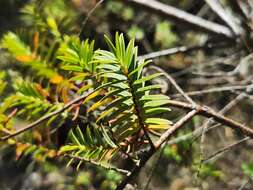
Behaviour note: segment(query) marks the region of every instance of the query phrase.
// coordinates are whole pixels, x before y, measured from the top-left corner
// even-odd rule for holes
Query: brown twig
[[[191,110],[187,115],[183,117],[174,125],[170,128],[164,133],[163,134],[159,139],[159,140],[156,141],[155,144],[156,149],[159,149],[162,145],[164,143],[168,140],[169,136],[170,137],[180,128],[188,121],[200,111],[198,110]]]
[[[210,118],[211,116],[217,122],[237,130],[241,130],[244,134],[248,136],[253,137],[253,129],[247,127],[242,124],[239,123],[216,112],[210,108],[205,106],[195,105],[179,101],[171,100],[170,100],[168,104],[169,105],[175,107],[176,107],[190,111],[195,110],[197,110],[200,115]],[[74,104],[86,98],[89,94],[85,95],[83,95],[75,99],[64,106],[60,109],[50,113],[42,117],[34,122],[19,130],[14,133],[13,133],[2,138],[1,137],[1,141],[3,141],[15,136],[16,136],[26,131],[31,129],[50,118],[51,117],[60,113],[69,108]]]
[[[248,184],[252,181],[253,181],[253,176],[251,176],[247,179],[249,180],[247,180],[241,184],[241,185],[238,190],[244,190]]]
[[[117,190],[123,190],[127,183],[128,183],[139,173],[141,169],[152,156],[156,151],[156,150],[160,148],[163,143],[167,141],[170,137],[190,119],[195,115],[198,114],[209,118],[213,118],[216,121],[222,124],[230,127],[234,129],[240,130],[246,135],[252,138],[253,136],[253,129],[247,127],[239,123],[220,114],[214,111],[210,108],[205,106],[195,105],[197,106],[183,102],[178,101],[170,100],[169,105],[172,106],[188,110],[190,110],[190,111],[186,116],[181,119],[165,132],[155,144],[156,149],[151,149],[146,153],[145,153],[143,157],[140,161],[140,164],[135,167],[129,176],[128,176],[118,185]]]
[[[205,134],[208,129],[209,125],[213,120],[213,118],[209,118],[206,122],[205,121],[202,127],[201,126],[202,131],[201,132],[200,149],[200,158],[201,162],[200,163],[200,168],[202,164],[204,159],[205,159],[204,156],[204,148]],[[236,98],[230,102],[222,109],[217,113],[222,114],[223,114],[227,112],[231,107],[235,106],[238,102],[239,101],[243,99],[244,98],[243,93],[239,95]],[[221,125],[216,125],[216,127],[215,128],[219,126]]]
[[[146,163],[161,146],[164,142],[168,139],[180,128],[196,114],[198,112],[195,110],[193,110],[190,112],[173,125],[173,126],[166,131],[164,135],[162,135],[158,141],[155,144],[156,149],[153,149],[151,148],[145,153],[140,161],[139,165],[136,165],[130,175],[129,175],[124,179],[121,182],[117,187],[116,190],[123,190],[126,185],[139,173],[141,169]]]
[[[198,111],[198,114],[209,118],[212,117],[217,122],[237,130],[241,130],[244,134],[248,136],[253,137],[253,129],[247,127],[242,124],[237,122],[218,113],[206,106],[194,105],[184,102],[172,100],[169,100],[169,101],[168,105],[179,108],[184,109],[189,111],[196,110]],[[3,141],[15,136],[16,136],[26,131],[31,129],[50,118],[51,117],[60,113],[72,106],[74,104],[86,98],[89,94],[85,95],[83,95],[72,101],[67,104],[60,109],[50,113],[42,117],[34,122],[19,130],[14,133],[11,134],[0,139]]]
[[[203,126],[194,130],[194,131],[189,133],[176,138],[167,142],[167,145],[170,145],[180,143],[180,142],[195,138],[198,138],[200,136],[204,126]],[[242,94],[240,94],[234,99],[225,106],[220,112],[220,114],[224,114],[225,113],[233,107],[240,101],[245,97],[243,92]],[[221,124],[219,123],[214,125],[213,125],[206,130],[207,131],[211,130],[217,127],[221,126]]]
[[[217,44],[213,44],[210,42],[208,42],[201,45],[192,46],[190,47],[186,46],[182,46],[166,49],[153,52],[149,53],[139,56],[138,57],[139,61],[141,59],[153,59],[158,58],[164,56],[168,56],[180,53],[184,53],[191,52],[197,50],[208,50],[214,48],[223,48],[227,47],[231,45],[231,43],[225,42],[227,43]]]
[[[194,106],[191,104],[179,101],[171,100],[170,100],[168,104],[168,105],[179,108],[184,109],[190,111],[196,109],[194,110],[198,110],[198,114],[208,118],[212,118],[217,122],[229,127],[233,128],[233,129],[242,131],[245,135],[252,137],[253,137],[253,129],[249,128],[244,125],[233,120],[224,116],[223,115],[216,112],[212,109],[206,106],[202,106],[198,105]]]

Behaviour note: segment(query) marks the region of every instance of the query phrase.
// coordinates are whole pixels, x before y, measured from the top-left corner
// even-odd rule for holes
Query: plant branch
[[[167,49],[154,52],[139,56],[138,55],[138,59],[150,59],[157,58],[162,56],[166,56],[175,54],[180,53],[188,52],[196,50],[203,49],[208,47],[210,46],[205,46],[205,45],[203,46],[199,45],[201,46],[197,46],[191,47],[183,46],[172,48]]]
[[[138,7],[144,8],[152,12],[160,15],[169,19],[171,19],[177,21],[181,23],[190,25],[195,27],[206,32],[221,35],[234,40],[234,36],[230,29],[225,26],[206,20],[200,17],[196,16],[163,3],[161,3],[155,0],[120,0],[120,1],[128,3]]]
[[[201,131],[200,148],[200,160],[203,160],[200,163],[200,167],[199,167],[200,169],[202,162],[203,164],[204,156],[204,148],[205,134],[208,130],[208,128],[211,122],[213,122],[213,118],[209,118],[208,120],[207,118],[207,122],[206,120],[203,125],[200,127]],[[244,93],[241,94],[236,97],[236,98],[229,102],[226,106],[221,109],[218,113],[223,115],[225,113],[232,107],[236,105],[237,103],[243,99],[244,99],[244,95],[243,95]],[[217,126],[215,127],[212,126],[212,129],[217,127],[221,126],[221,124],[217,124],[219,125],[215,125]]]
[[[166,143],[168,145],[176,144],[190,139],[197,138],[201,135],[202,129],[203,131],[204,126],[200,126],[202,127],[199,127],[192,132],[189,133],[176,138]],[[244,98],[244,94],[241,94],[239,95],[225,106],[220,112],[220,114],[223,114],[230,110],[233,107],[240,101]],[[207,129],[207,131],[211,130],[217,127],[221,126],[221,124],[219,123],[214,125],[213,125]]]
[[[153,59],[158,58],[164,56],[168,56],[180,53],[184,53],[191,52],[197,50],[204,50],[202,51],[208,50],[214,48],[223,48],[227,47],[231,45],[232,44],[227,42],[225,43],[218,44],[214,44],[211,42],[207,42],[205,43],[200,45],[192,46],[182,46],[171,48],[166,49],[153,52],[138,56],[138,58],[139,60],[144,59]]]
[[[216,152],[209,156],[203,160],[202,159],[202,163],[206,163],[211,160],[215,158],[221,154],[222,154],[241,144],[251,139],[250,137],[246,137],[236,142],[224,147],[225,148],[222,148]]]
[[[176,89],[179,93],[182,96],[190,103],[193,105],[197,105],[196,104],[192,98],[187,95],[189,94],[186,94],[183,90],[177,83],[173,77],[172,77],[166,72],[162,69],[158,67],[154,66],[150,66],[150,68],[152,68],[159,72],[163,73],[164,75]]]
[[[156,150],[160,148],[163,143],[165,142],[179,129],[190,119],[195,115],[198,114],[209,118],[213,118],[216,121],[222,124],[230,127],[234,129],[238,129],[242,131],[246,135],[250,137],[253,137],[253,129],[247,127],[237,122],[218,113],[214,111],[210,108],[205,106],[195,105],[195,106],[191,104],[183,102],[171,100],[169,103],[170,106],[172,106],[188,110],[190,110],[190,111],[186,116],[182,118],[164,133],[155,144],[156,149],[149,149],[143,156],[143,157],[140,162],[133,170],[129,176],[128,176],[118,185],[117,190],[123,190],[126,185],[139,173],[141,169],[152,156],[156,151]]]
[[[127,175],[129,175],[129,171],[127,170],[122,169],[112,166],[101,163],[99,163],[93,160],[89,159],[85,159],[84,157],[78,156],[67,154],[62,154],[58,151],[54,149],[50,149],[44,146],[40,145],[39,146],[34,144],[29,143],[25,143],[25,144],[20,142],[14,141],[14,143],[16,146],[23,145],[27,146],[27,148],[29,147],[36,146],[38,150],[39,149],[43,148],[43,149],[46,153],[47,154],[51,153],[49,152],[53,152],[55,153],[53,157],[52,155],[53,158],[60,157],[66,157],[72,159],[88,162],[99,167],[101,167],[109,170],[113,170],[120,173]]]
[[[79,37],[82,41],[84,37],[84,32],[85,26],[88,20],[92,14],[96,9],[98,6],[104,2],[104,0],[100,0],[100,1],[96,3],[94,7],[87,13],[87,15],[84,20],[81,27],[79,34]]]
[[[179,101],[171,100],[170,100],[168,104],[168,105],[179,108],[184,109],[189,111],[193,110],[197,110],[199,115],[201,115],[208,118],[212,118],[217,122],[232,128],[236,130],[240,130],[241,131],[246,135],[252,138],[253,138],[253,129],[250,128],[227,117],[223,116],[223,115],[216,112],[212,109],[206,106],[202,106],[198,105],[194,106],[191,104]]]
[[[244,134],[248,136],[253,137],[253,129],[247,127],[242,124],[239,123],[216,112],[210,108],[206,106],[194,105],[180,101],[170,100],[168,105],[175,107],[191,111],[192,110],[197,110],[200,115],[210,118],[211,116],[217,122],[232,128],[234,129],[241,130]],[[8,139],[18,135],[22,133],[35,127],[48,119],[53,116],[59,114],[69,108],[74,104],[86,98],[89,94],[87,94],[79,97],[70,102],[64,106],[60,109],[50,113],[42,117],[34,122],[19,130],[14,133],[11,134],[1,138],[1,141],[4,141]]]
[[[150,137],[147,131],[146,132],[146,127],[144,121],[144,120],[141,113],[141,109],[139,105],[138,99],[135,94],[133,90],[134,89],[133,84],[133,83],[130,78],[126,75],[127,79],[128,79],[128,83],[130,87],[130,91],[132,95],[132,99],[134,104],[134,108],[136,115],[138,119],[138,123],[142,130],[143,130],[144,134],[148,141],[151,147],[151,149],[154,149],[155,148],[151,138]]]
[[[124,179],[121,182],[117,187],[116,190],[123,190],[126,185],[137,175],[138,175],[140,171],[142,168],[153,155],[161,146],[166,140],[167,140],[180,128],[196,114],[198,112],[195,110],[193,110],[190,112],[173,125],[173,126],[166,131],[164,135],[162,135],[158,141],[155,144],[156,149],[153,149],[151,148],[146,152],[145,153],[140,161],[139,165],[136,165],[130,175],[129,175]]]
[[[238,35],[240,34],[240,30],[238,26],[234,23],[232,18],[231,17],[222,6],[218,0],[205,0],[205,1],[216,14],[225,22],[227,26],[231,28],[234,33],[234,34]]]
[[[158,149],[163,145],[161,144],[165,143],[168,139],[170,137],[180,128],[188,121],[193,117],[200,111],[197,110],[191,110],[187,115],[182,118],[174,125],[170,128],[164,133],[162,135],[159,139],[159,140],[155,142],[155,146],[157,150]]]
[[[130,174],[130,171],[122,169],[108,165],[103,164],[90,159],[85,159],[84,157],[72,155],[66,154],[65,154],[62,156],[69,158],[78,160],[88,162],[94,165],[104,168],[108,170],[112,170],[123,174],[128,175]]]
[[[251,84],[249,85],[239,85],[229,86],[225,86],[213,88],[207,89],[196,91],[185,92],[186,95],[191,96],[200,96],[206,94],[221,92],[228,91],[240,90],[244,90],[248,88],[252,88],[253,85]],[[172,95],[171,94],[172,97],[177,98],[182,96],[182,94],[180,93]]]
[[[79,97],[68,103],[61,108],[46,115],[33,122],[29,124],[25,127],[21,129],[20,129],[13,133],[8,135],[1,138],[0,141],[4,141],[9,139],[10,138],[14,137],[20,134],[33,128],[47,120],[53,116],[54,116],[61,113],[72,106],[73,105],[81,101],[87,97],[90,93],[89,94],[85,94]]]

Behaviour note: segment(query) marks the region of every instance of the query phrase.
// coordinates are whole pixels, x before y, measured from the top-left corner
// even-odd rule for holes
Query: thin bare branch
[[[197,110],[199,114],[208,118],[213,117],[215,121],[222,124],[237,130],[241,130],[244,134],[248,136],[253,137],[253,129],[247,127],[242,124],[239,123],[216,112],[210,108],[206,106],[194,105],[180,101],[170,100],[168,104],[168,105],[172,106],[191,111],[192,110]],[[34,122],[19,130],[14,133],[11,134],[1,138],[1,141],[3,141],[15,136],[16,136],[26,131],[31,129],[40,124],[48,119],[53,116],[61,113],[65,110],[69,108],[74,104],[84,99],[89,95],[87,94],[88,95],[83,95],[72,101],[67,104],[60,109],[50,113],[42,117]]]
[[[198,110],[198,114],[208,118],[213,118],[215,121],[224,125],[232,128],[236,130],[240,130],[242,132],[246,135],[253,138],[253,129],[250,128],[227,117],[223,116],[223,115],[216,112],[212,109],[206,106],[202,106],[198,105],[194,106],[191,104],[179,101],[171,100],[170,100],[168,104],[168,105],[179,108],[187,110]]]
[[[205,0],[205,1],[216,14],[225,22],[228,27],[230,27],[235,34],[238,35],[240,34],[240,28],[235,24],[233,20],[229,14],[222,6],[219,1],[220,0]]]
[[[207,94],[220,92],[229,91],[240,90],[244,90],[248,88],[252,88],[253,86],[252,84],[248,85],[239,85],[229,86],[225,86],[213,88],[201,90],[197,91],[185,92],[186,95],[191,96],[199,96]],[[183,95],[180,93],[172,95],[171,96],[171,97],[176,98],[180,97]]]
[[[209,161],[214,159],[218,156],[226,152],[239,145],[251,139],[250,137],[246,137],[234,143],[224,147],[225,148],[222,148],[216,152],[209,156],[203,160],[202,159],[202,163],[207,163]]]
[[[135,6],[144,8],[151,11],[152,12],[160,15],[169,19],[171,19],[184,24],[187,24],[204,31],[207,32],[219,35],[221,35],[234,40],[234,36],[230,29],[225,26],[212,22],[211,22],[200,17],[196,16],[163,3],[153,0],[120,0],[120,1],[131,4]]]
[[[138,59],[153,59],[158,58],[164,56],[168,56],[180,53],[185,53],[194,51],[199,50],[204,50],[202,51],[208,50],[214,48],[223,48],[227,47],[231,45],[232,44],[227,42],[225,43],[217,44],[213,44],[210,42],[211,43],[207,43],[199,45],[189,47],[187,46],[182,46],[166,49],[154,52],[153,52],[139,56],[138,55]]]
[[[159,51],[154,52],[139,56],[138,59],[152,59],[157,58],[162,56],[175,55],[173,54],[188,52],[201,49],[206,48],[206,46],[199,46],[189,47],[185,46],[181,46],[179,47],[171,48]]]
[[[153,149],[151,148],[146,152],[145,153],[140,161],[141,162],[137,165],[135,167],[132,171],[130,175],[129,175],[124,179],[121,182],[117,187],[116,190],[123,190],[126,185],[137,175],[138,175],[140,171],[142,168],[153,155],[159,149],[163,143],[167,141],[172,135],[188,121],[198,112],[195,110],[193,110],[191,111],[177,122],[167,131],[166,130],[166,134],[160,137],[160,138],[155,144],[156,149]]]
[[[249,179],[242,183],[242,184],[239,188],[238,190],[244,190],[248,184],[252,181],[253,181],[253,176],[252,176],[248,178]]]
[[[159,72],[163,73],[164,75],[176,89],[179,93],[181,95],[190,103],[193,105],[197,105],[196,104],[191,97],[189,97],[177,83],[173,77],[172,77],[166,72],[162,69],[158,67],[154,66],[150,66],[150,68],[152,68],[158,71]]]
[[[198,113],[198,110],[194,110],[190,111],[187,115],[183,117],[174,125],[170,128],[164,133],[163,134],[159,139],[159,140],[156,141],[155,144],[156,149],[159,149],[163,143],[165,143],[168,139],[170,137],[180,128],[188,121]]]
[[[98,6],[104,2],[104,0],[99,0],[92,9],[88,12],[86,17],[85,18],[82,24],[81,29],[79,33],[79,37],[82,41],[83,37],[83,35],[85,27],[86,24],[88,20],[92,14],[97,8],[98,7],[100,7]]]
[[[201,160],[204,160],[204,147],[205,135],[206,131],[208,131],[209,124],[213,121],[213,118],[209,118],[206,122],[205,121],[201,128],[202,129],[201,133],[200,148],[200,154]],[[223,114],[227,112],[231,107],[235,106],[238,102],[239,101],[243,99],[244,99],[243,93],[239,95],[236,98],[230,102],[217,113],[222,114]],[[221,125],[217,125],[215,128],[219,126]],[[204,162],[199,163],[201,164]]]

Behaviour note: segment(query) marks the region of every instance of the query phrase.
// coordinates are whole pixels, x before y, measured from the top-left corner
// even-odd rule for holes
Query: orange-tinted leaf
[[[17,143],[16,146],[16,159],[19,159],[20,157],[23,153],[28,147],[28,145],[27,144]]]
[[[112,99],[111,98],[107,98],[107,99],[100,101],[97,102],[92,105],[88,110],[88,112],[93,111],[99,107],[104,105],[112,101]]]
[[[111,114],[114,110],[114,108],[112,108],[110,109],[105,111],[101,113],[99,117],[97,118],[96,122],[98,122],[105,117]]]
[[[45,97],[49,97],[49,94],[47,90],[43,89],[43,87],[39,84],[35,84],[35,86],[39,93],[43,95]]]
[[[28,62],[34,61],[34,56],[30,55],[19,55],[15,57],[17,58],[16,59],[21,62],[27,63]]]
[[[59,75],[57,75],[53,76],[50,80],[50,82],[54,84],[58,84],[62,82],[63,81],[63,77]]]
[[[34,140],[39,141],[37,142],[42,142],[42,137],[39,131],[38,130],[34,130],[32,133]]]
[[[34,159],[38,162],[44,162],[45,161],[45,157],[41,154],[36,154],[35,156],[34,154]]]
[[[39,39],[39,32],[35,32],[33,39],[33,47],[34,45],[33,49],[34,47],[33,51],[36,55],[37,49],[38,51]]]
[[[50,150],[47,152],[47,156],[50,158],[53,158],[57,156],[57,152],[54,150]]]
[[[84,103],[85,103],[90,100],[98,96],[99,95],[101,95],[103,90],[99,90],[97,91],[96,91],[87,96],[83,102]]]
[[[91,88],[92,86],[92,84],[88,84],[83,86],[78,90],[78,92],[76,93],[80,94],[85,91]]]

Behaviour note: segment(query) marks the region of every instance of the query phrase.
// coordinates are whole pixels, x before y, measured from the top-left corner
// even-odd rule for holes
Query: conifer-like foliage
[[[0,62],[0,171],[7,171],[0,183],[0,189],[6,188],[37,189],[59,189],[103,189],[110,190],[135,189],[133,183],[144,189],[155,188],[167,188],[174,189],[182,172],[190,177],[195,172],[201,177],[208,178],[209,187],[246,188],[251,184],[242,182],[237,184],[225,183],[224,176],[230,181],[236,176],[220,171],[228,168],[226,162],[216,165],[222,154],[231,150],[253,137],[253,129],[246,124],[251,124],[248,112],[251,108],[252,90],[252,77],[243,71],[249,67],[252,55],[250,53],[253,27],[250,16],[244,7],[252,7],[249,2],[209,1],[198,3],[192,0],[179,2],[173,1],[107,0],[10,0],[3,3],[3,17],[0,21]],[[238,161],[247,177],[252,177],[253,171],[249,154],[244,154]],[[206,187],[206,180],[197,184],[192,180],[179,179],[185,187]],[[186,23],[190,26],[181,30],[178,26],[179,22]],[[209,14],[215,14],[217,18],[211,21],[207,18]],[[231,162],[236,151],[228,158],[221,158]],[[209,177],[215,177],[215,184],[209,183]],[[151,58],[156,60],[155,65],[150,61],[143,58]],[[232,23],[235,15],[240,22]],[[223,126],[233,129],[235,133],[228,129],[222,130]],[[135,41],[141,46],[139,53]],[[15,164],[15,177],[11,170]],[[179,171],[177,174],[163,171]],[[216,143],[217,138],[216,129],[220,143]],[[146,19],[152,13],[152,19]],[[201,32],[200,39],[197,29]],[[172,112],[170,107],[176,107]],[[200,136],[200,142],[195,142]]]
[[[46,147],[40,149],[52,148],[54,154],[70,156],[70,164],[77,157],[89,161],[106,164],[113,163],[114,158],[122,158],[127,155],[138,159],[138,151],[149,146],[153,146],[153,140],[171,125],[171,121],[166,119],[170,110],[167,106],[170,97],[157,93],[161,87],[151,81],[163,74],[157,73],[150,75],[144,75],[143,68],[151,62],[138,58],[138,48],[134,45],[134,40],[126,41],[123,35],[116,33],[114,40],[105,35],[105,41],[108,47],[104,50],[95,47],[95,42],[87,39],[82,41],[75,36],[67,35],[62,35],[57,25],[58,15],[48,16],[35,12],[33,7],[28,5],[23,10],[28,18],[36,23],[28,35],[9,32],[1,38],[1,48],[6,51],[14,66],[9,72],[0,74],[0,92],[4,92],[6,86],[5,77],[10,83],[7,90],[3,93],[0,112],[0,134],[3,139],[23,128],[16,125],[13,119],[17,118],[31,123],[55,112],[57,112],[34,128],[14,136],[8,142],[17,146],[18,155],[33,154],[42,154],[42,158],[52,157],[52,151],[45,151],[35,152],[34,143]]]
[[[154,94],[153,91],[161,88],[159,85],[151,83],[152,79],[159,77],[162,73],[157,73],[146,76],[143,75],[143,69],[150,61],[138,60],[138,49],[134,44],[134,40],[130,40],[127,44],[122,34],[116,33],[114,42],[106,36],[105,37],[109,50],[94,49],[94,41],[81,41],[77,38],[72,36],[65,36],[57,52],[57,62],[60,66],[56,70],[49,65],[44,65],[41,61],[41,72],[37,73],[38,78],[37,80],[35,75],[33,80],[19,77],[13,81],[15,93],[11,96],[5,99],[4,104],[8,105],[6,109],[18,108],[17,116],[30,120],[37,119],[56,110],[61,108],[72,100],[79,96],[84,96],[84,99],[72,106],[58,116],[56,115],[44,124],[51,132],[55,131],[61,134],[61,128],[67,127],[67,140],[63,139],[65,143],[60,145],[60,154],[69,154],[100,162],[107,162],[120,153],[135,155],[135,152],[148,145],[152,145],[152,140],[160,131],[168,128],[172,124],[169,120],[161,118],[161,113],[166,113],[171,110],[166,106],[169,100],[167,96],[160,94]],[[2,44],[17,61],[26,62],[32,70],[37,69],[37,58],[31,54],[28,47],[12,32],[4,36]],[[65,78],[58,81],[53,81],[47,76],[52,71],[60,73],[64,71]],[[62,75],[55,73],[52,77],[58,77]],[[43,83],[38,83],[38,80],[47,80]],[[51,69],[49,73],[44,69]],[[18,50],[12,50],[16,46]],[[31,60],[26,59],[31,56]],[[49,137],[54,139],[58,136],[54,137]],[[47,87],[43,87],[46,83]]]
[[[87,84],[81,87],[81,94],[86,92],[82,89],[87,89],[90,80],[92,81],[89,90],[93,91],[84,99],[83,103],[88,104],[86,113],[94,115],[94,123],[90,123],[86,126],[80,126],[75,130],[71,130],[70,135],[72,144],[62,147],[61,151],[75,152],[75,155],[83,155],[89,158],[110,158],[120,150],[129,152],[137,150],[151,139],[150,135],[155,132],[170,127],[171,122],[156,115],[170,111],[166,105],[169,99],[167,96],[159,94],[151,94],[152,90],[161,87],[158,85],[148,84],[151,80],[161,75],[160,73],[147,76],[142,75],[143,67],[150,62],[143,60],[138,60],[137,53],[137,47],[134,46],[134,40],[131,40],[126,46],[123,35],[116,34],[114,44],[107,36],[105,38],[109,47],[110,51],[102,50],[97,50],[93,53],[93,42],[89,46],[88,41],[82,42],[78,46],[75,42],[68,47],[62,50],[63,55],[58,57],[64,61],[62,69],[70,70],[76,74],[70,80]],[[90,149],[93,152],[86,151]],[[80,128],[83,128],[83,133]]]

